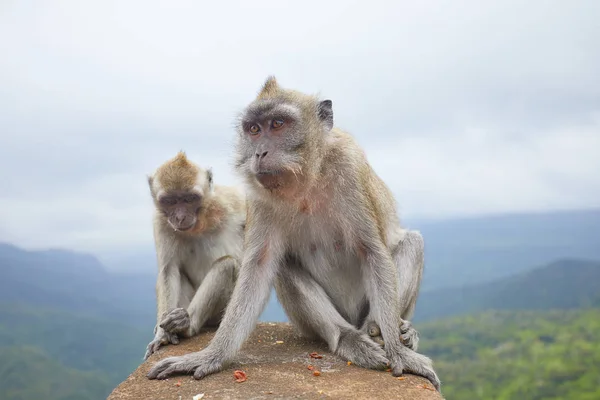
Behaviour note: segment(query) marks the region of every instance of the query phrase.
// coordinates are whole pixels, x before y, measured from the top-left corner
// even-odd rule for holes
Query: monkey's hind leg
[[[404,237],[393,250],[392,255],[398,270],[399,276],[399,290],[400,308],[402,321],[401,326],[401,339],[404,344],[411,349],[416,351],[418,348],[419,338],[419,334],[408,319],[412,316],[415,308],[424,269],[424,241],[422,235],[417,231],[407,231]],[[375,342],[384,347],[384,345],[379,326],[370,318],[368,318],[363,328]]]
[[[202,282],[200,286],[194,295],[187,309],[181,308],[177,308],[173,310],[162,320],[160,325],[166,332],[177,333],[185,337],[190,337],[198,334],[201,328],[210,320],[215,320],[222,314],[230,299],[237,277],[237,261],[232,257],[228,256],[224,256],[214,262],[212,267]]]
[[[326,342],[330,350],[345,359],[365,368],[384,369],[388,363],[385,352],[364,333],[358,330],[340,315],[321,286],[304,271],[292,262],[282,266],[275,280],[275,286],[278,298],[293,325],[303,333],[311,336],[316,335]]]

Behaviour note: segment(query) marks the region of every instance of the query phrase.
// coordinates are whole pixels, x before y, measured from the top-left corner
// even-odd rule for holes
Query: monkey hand
[[[144,360],[147,360],[149,356],[157,351],[162,346],[170,343],[173,344],[179,344],[179,340],[178,335],[167,332],[161,328],[159,328],[156,333],[155,337],[147,346],[146,352],[144,356]]]
[[[404,373],[408,373],[424,377],[429,380],[438,391],[440,390],[441,383],[435,371],[434,371],[431,359],[424,355],[418,353],[404,346],[400,346],[397,352],[393,352],[389,348],[387,352],[391,362],[392,376],[400,376]]]
[[[401,332],[400,338],[403,344],[412,350],[417,351],[418,347],[419,339],[419,333],[412,325],[410,321],[404,320],[400,326]],[[384,347],[385,343],[381,335],[380,327],[374,322],[370,322],[366,324],[364,329],[373,340],[381,346]]]
[[[173,375],[184,374],[193,374],[194,379],[201,379],[210,374],[220,371],[223,367],[224,360],[222,355],[218,352],[213,351],[209,347],[199,352],[187,354],[183,356],[171,357],[166,358],[160,361],[153,366],[147,375],[148,379],[165,379]]]
[[[175,308],[165,315],[162,319],[159,325],[165,331],[172,334],[180,333],[186,331],[190,328],[190,318],[189,314],[186,309],[182,308]]]
[[[345,359],[352,362],[357,365],[365,368],[378,369],[386,369],[389,362],[383,349],[369,338],[366,334],[357,330],[344,330],[339,338],[336,353]]]

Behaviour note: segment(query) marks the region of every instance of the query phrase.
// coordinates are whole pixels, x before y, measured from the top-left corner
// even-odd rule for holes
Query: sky
[[[374,1],[190,1],[64,0],[60,2],[3,0],[0,7],[0,240],[31,248],[58,247],[101,252],[152,246],[152,204],[145,176],[181,149],[200,165],[213,168],[216,184],[242,184],[232,169],[233,122],[237,114],[253,99],[268,75],[275,75],[282,86],[320,95],[333,101],[335,125],[352,133],[365,150],[370,163],[395,193],[402,218],[443,218],[506,212],[600,207],[600,3],[596,1]]]

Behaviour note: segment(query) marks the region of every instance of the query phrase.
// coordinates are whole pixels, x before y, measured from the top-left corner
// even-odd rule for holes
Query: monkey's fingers
[[[404,370],[404,366],[401,362],[396,361],[391,363],[391,372],[392,376],[397,377],[399,377],[403,375]]]
[[[169,367],[165,369],[157,375],[157,379],[165,379],[173,375],[182,374],[190,374],[197,368],[197,364],[192,361],[193,359],[189,357],[176,357],[177,359],[171,363]]]
[[[148,359],[150,355],[154,353],[159,349],[161,345],[161,341],[155,339],[148,344],[146,350],[144,357],[144,361]]]
[[[193,376],[195,380],[199,380],[205,377],[206,376],[220,371],[222,368],[220,363],[213,363],[206,365],[202,365],[196,368],[196,369]]]
[[[169,334],[169,340],[172,344],[176,345],[180,343],[180,341],[177,334]]]
[[[408,334],[403,334],[400,336],[401,340],[404,345],[412,350],[416,351],[418,348],[419,339],[418,335],[417,335],[410,333],[406,333]]]
[[[190,321],[189,318],[168,318],[159,326],[167,332],[174,333],[182,331],[188,329],[190,325]]]
[[[402,359],[403,361],[403,368],[404,372],[422,376],[429,380],[439,392],[441,384],[439,379],[433,368],[432,362],[430,358],[424,355],[415,352],[406,348],[404,348]]]
[[[150,370],[146,376],[150,379],[163,379],[165,378],[160,378],[158,377],[161,373],[169,368],[173,363],[177,361],[180,357],[168,357],[156,363]]]
[[[417,350],[419,341],[419,332],[415,329],[413,327],[410,321],[405,320],[402,324],[400,328],[401,328],[401,340],[405,346],[415,351]]]
[[[381,335],[377,336],[371,337],[372,340],[383,348],[385,344],[385,343]]]
[[[367,331],[369,335],[369,336],[374,337],[381,336],[381,332],[379,327],[376,323],[372,322],[368,324]]]
[[[413,327],[411,322],[407,320],[404,320],[401,325],[400,327],[401,331],[401,333],[407,333],[412,330],[416,330]]]
[[[175,333],[183,331],[188,329],[190,325],[190,318],[188,312],[182,308],[178,308],[173,310],[161,320],[159,326],[163,329],[168,332]]]

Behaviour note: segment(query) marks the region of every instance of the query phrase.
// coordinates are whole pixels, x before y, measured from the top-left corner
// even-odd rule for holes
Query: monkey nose
[[[261,153],[259,152],[258,152],[255,154],[256,158],[262,159],[263,158],[267,155],[268,151],[265,151]]]

